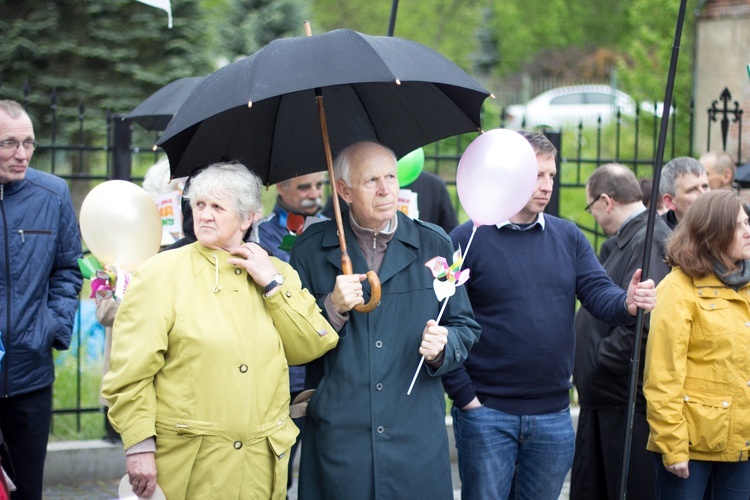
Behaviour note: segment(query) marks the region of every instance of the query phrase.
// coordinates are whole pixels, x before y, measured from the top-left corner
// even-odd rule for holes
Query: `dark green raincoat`
[[[440,323],[449,330],[444,362],[438,371],[424,365],[410,396],[407,390],[421,357],[418,351],[426,321],[438,317],[440,306],[433,288],[433,276],[424,264],[434,256],[444,256],[450,263],[453,252],[452,244],[443,231],[434,225],[412,220],[398,212],[398,227],[388,246],[378,274],[382,284],[381,304],[368,315],[351,310],[349,319],[342,329],[338,347],[308,366],[306,387],[318,389],[308,405],[300,468],[299,495],[300,500],[321,499],[329,500],[406,499],[427,498],[434,500],[453,498],[447,434],[445,423],[445,401],[440,376],[464,362],[480,333],[463,286],[450,298]],[[311,226],[295,241],[290,262],[298,272],[303,283],[323,307],[324,299],[333,289],[336,276],[341,273],[341,255],[335,222],[329,221]],[[347,247],[356,273],[363,273],[369,270],[345,216]],[[369,300],[369,284],[363,282],[365,301]]]

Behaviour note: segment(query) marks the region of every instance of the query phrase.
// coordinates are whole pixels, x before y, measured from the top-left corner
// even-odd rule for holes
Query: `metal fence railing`
[[[29,105],[29,96],[4,96],[0,86],[0,98],[16,98],[28,106],[40,145],[33,159],[33,167],[67,179],[77,211],[88,192],[98,183],[111,179],[124,179],[140,183],[147,169],[160,155],[151,149],[159,135],[135,127],[106,111],[87,109],[82,103],[76,110],[58,110],[53,97],[47,106]],[[654,165],[659,121],[651,114],[638,112],[634,118],[620,118],[611,123],[592,126],[572,125],[547,134],[559,148],[558,179],[549,212],[575,221],[596,248],[605,238],[590,215],[584,212],[586,180],[595,167],[615,161],[631,167],[638,177],[651,177]],[[57,355],[57,380],[53,389],[54,396],[52,434],[56,439],[97,438],[103,434],[103,412],[99,402],[103,329],[95,320],[93,302],[83,292],[70,350]],[[742,135],[742,110],[723,93],[717,100],[725,102],[708,115],[696,114],[691,106],[678,107],[670,123],[670,131],[664,161],[683,155],[692,156],[694,121],[704,119],[719,124],[737,137]],[[456,168],[463,152],[474,137],[467,134],[425,146],[425,168],[444,179],[452,196],[461,221],[467,220],[456,194]],[[484,121],[485,130],[503,126],[502,113],[500,118]],[[733,152],[738,164],[743,162],[739,151]]]

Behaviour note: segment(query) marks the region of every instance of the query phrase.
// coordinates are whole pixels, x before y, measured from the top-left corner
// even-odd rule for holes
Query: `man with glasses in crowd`
[[[41,499],[44,467],[52,407],[52,386],[55,376],[52,348],[63,350],[69,347],[82,278],[77,261],[82,252],[77,221],[68,186],[62,179],[28,167],[37,145],[31,120],[19,102],[0,99],[0,241],[0,329],[2,342],[6,351],[0,371],[0,429],[8,446],[2,449],[2,460],[17,488],[12,499]]]
[[[635,325],[612,326],[598,320],[584,308],[580,308],[575,319],[576,338],[573,380],[578,392],[580,406],[570,492],[570,500],[601,499],[616,499],[618,492],[620,467],[628,406],[630,363],[636,331]],[[596,169],[586,183],[586,197],[590,201],[586,208],[609,238],[601,247],[599,260],[612,280],[624,290],[628,287],[632,275],[642,264],[644,255],[648,212],[642,200],[642,188],[631,169],[619,164],[607,164]],[[646,448],[649,432],[642,389],[642,364],[638,379],[627,489],[628,497],[646,500],[654,497],[656,472],[651,454]],[[653,243],[650,254],[650,277],[657,284],[671,271],[666,262],[666,241],[671,231],[663,220],[657,217],[654,222]],[[642,358],[645,352],[648,321],[647,316],[643,327]]]

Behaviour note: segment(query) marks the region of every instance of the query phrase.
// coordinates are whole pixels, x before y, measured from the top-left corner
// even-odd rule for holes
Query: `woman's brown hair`
[[[684,272],[692,277],[701,277],[714,273],[714,266],[716,262],[729,272],[739,269],[729,256],[735,237],[735,231],[738,213],[742,205],[738,196],[730,190],[716,190],[701,195],[691,206],[672,234],[667,247],[667,261],[669,265],[681,267]]]

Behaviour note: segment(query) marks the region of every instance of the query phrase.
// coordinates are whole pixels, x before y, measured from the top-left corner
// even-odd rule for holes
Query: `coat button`
[[[713,293],[715,297],[716,296],[718,295],[718,291],[714,291]]]
[[[236,275],[240,275],[242,274],[242,270],[238,268],[236,268],[234,272],[235,272]]]
[[[684,398],[685,401],[689,401],[690,399],[690,397],[686,395]]]
[[[723,403],[722,401],[722,406],[724,407],[728,407],[729,405],[730,404],[726,401],[724,401]]]
[[[248,370],[248,366],[245,364],[241,364],[243,365],[240,365],[239,369],[241,373],[246,373]]]
[[[233,445],[233,447],[237,450],[241,449],[243,445],[241,441],[235,441]]]
[[[710,307],[712,308],[712,309],[716,307],[716,305],[712,303]]]
[[[698,291],[698,295],[701,296],[703,295],[703,292],[702,291]]]
[[[285,294],[285,295],[287,298],[291,298],[292,294],[290,291],[287,291]]]
[[[382,341],[379,340],[375,342],[375,344],[376,348],[381,349],[383,345]]]
[[[748,327],[750,327],[750,321],[748,321],[744,324]]]
[[[384,428],[383,426],[378,426],[377,428],[377,432],[381,434],[383,433],[385,429]]]
[[[376,386],[376,390],[378,391],[382,391],[383,387],[383,384],[381,383],[377,383]]]

